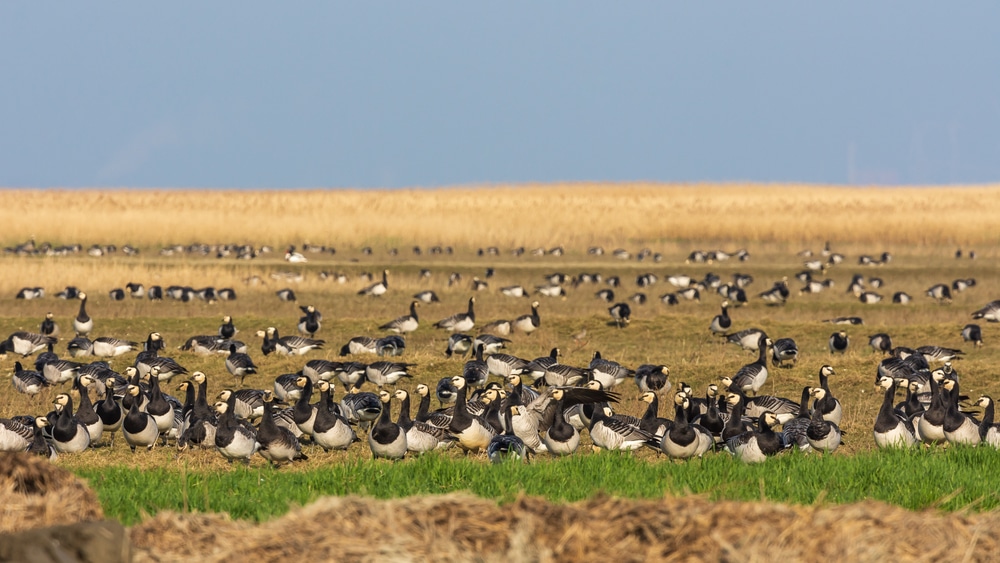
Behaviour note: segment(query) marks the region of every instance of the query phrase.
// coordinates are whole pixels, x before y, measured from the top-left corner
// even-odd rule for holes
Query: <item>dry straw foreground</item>
[[[1000,187],[922,188],[857,188],[805,185],[713,184],[683,185],[639,183],[631,184],[568,184],[464,187],[414,190],[315,190],[302,191],[8,190],[0,217],[5,245],[32,237],[57,243],[128,243],[144,246],[197,242],[312,243],[356,247],[364,245],[449,244],[458,247],[540,245],[576,246],[678,241],[799,244],[827,239],[834,231],[841,244],[984,245],[999,241],[993,219],[1000,208]]]

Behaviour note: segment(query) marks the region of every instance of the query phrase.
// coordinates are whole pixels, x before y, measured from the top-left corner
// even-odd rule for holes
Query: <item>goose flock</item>
[[[260,349],[236,339],[241,331],[233,315],[224,315],[216,333],[190,336],[179,348],[182,356],[171,358],[160,332],[151,331],[143,342],[96,334],[102,320],[87,313],[88,293],[69,286],[58,297],[79,300],[79,309],[61,334],[55,314],[45,313],[37,332],[18,330],[0,342],[0,355],[14,359],[11,376],[13,391],[29,396],[34,412],[13,413],[0,420],[0,451],[31,451],[51,458],[114,445],[119,431],[133,454],[159,447],[213,450],[230,462],[250,463],[257,453],[269,464],[308,462],[310,451],[365,449],[374,458],[399,459],[445,448],[481,454],[492,462],[573,455],[588,442],[594,449],[627,450],[649,449],[669,459],[690,459],[723,452],[745,463],[760,463],[789,449],[832,454],[846,438],[840,426],[847,410],[837,397],[837,361],[860,345],[850,335],[865,322],[855,315],[816,320],[838,325],[826,341],[825,363],[794,398],[765,394],[766,382],[797,371],[802,355],[819,355],[815,346],[802,347],[793,335],[770,335],[735,312],[753,301],[772,307],[832,290],[833,280],[817,278],[848,262],[827,245],[821,253],[802,252],[802,271],[775,279],[764,291],[747,293],[755,279],[747,273],[733,273],[731,283],[710,272],[703,277],[647,272],[634,277],[636,288],[647,291],[663,282],[673,288],[659,299],[668,307],[717,295],[720,301],[703,320],[707,352],[732,343],[756,357],[698,390],[671,379],[667,362],[626,365],[595,349],[588,365],[563,364],[559,346],[541,357],[520,357],[509,352],[545,326],[543,298],[595,295],[606,311],[603,323],[625,334],[635,330],[634,308],[648,307],[644,292],[616,303],[613,292],[624,284],[618,275],[546,273],[533,292],[522,285],[496,287],[497,294],[517,298],[537,296],[520,316],[480,322],[473,294],[465,309],[425,324],[417,309],[440,301],[431,289],[409,296],[409,312],[376,326],[388,335],[351,337],[339,350],[338,360],[327,358],[326,340],[316,336],[332,331],[315,305],[299,306],[302,316],[288,321],[299,333],[282,336],[275,325],[241,332],[258,335]],[[896,346],[890,333],[867,335],[875,388],[884,397],[869,426],[877,448],[894,448],[951,444],[1000,446],[992,397],[962,395],[958,364],[967,353],[942,345]],[[418,363],[397,361],[408,353],[407,338],[424,331],[438,331],[446,341],[447,375],[438,379]],[[173,298],[179,300],[227,301],[232,290],[150,286],[131,282],[109,300]],[[866,305],[881,302],[885,279],[855,274],[846,293]],[[927,288],[926,297],[946,307],[957,294],[977,287],[973,278],[962,277]],[[398,292],[387,268],[367,282],[354,299],[376,299]],[[749,252],[690,252],[686,263],[748,262]],[[310,254],[337,252],[330,247],[287,247],[285,262],[305,265]],[[956,333],[976,351],[983,346],[983,328],[966,322]],[[999,299],[971,313],[972,321],[1000,322]],[[268,376],[271,354],[298,364],[298,371]],[[663,261],[662,254],[616,250],[607,254],[618,259]],[[562,256],[564,248],[513,250],[512,255]],[[489,293],[494,267],[465,289]],[[892,255],[859,256],[859,266],[889,265]],[[45,299],[45,289],[25,286],[18,299]],[[646,406],[642,417],[626,414],[636,400]],[[183,363],[208,362],[214,367],[189,371]],[[585,329],[565,346],[587,344]],[[479,249],[477,256],[498,256],[499,248]],[[805,284],[796,296],[789,287],[789,279]],[[575,290],[602,283],[609,286],[596,292]],[[229,252],[225,246],[212,246],[204,254]],[[245,387],[262,379],[271,382],[264,388]],[[14,254],[39,252],[33,243]],[[604,250],[593,246],[587,254],[603,257]],[[437,246],[429,254],[453,253]],[[57,356],[57,345],[73,359]],[[225,389],[210,395],[210,384]],[[462,279],[456,271],[448,283]]]

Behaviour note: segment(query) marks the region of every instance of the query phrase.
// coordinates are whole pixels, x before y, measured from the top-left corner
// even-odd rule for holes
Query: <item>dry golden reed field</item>
[[[700,280],[709,271],[727,281],[737,272],[753,274],[749,305],[731,311],[735,329],[761,327],[774,337],[795,337],[802,360],[793,369],[774,369],[764,391],[796,399],[804,385],[814,385],[819,367],[830,362],[839,372],[833,388],[845,404],[846,453],[874,448],[870,433],[880,396],[871,390],[879,357],[867,347],[867,335],[889,331],[897,345],[938,344],[968,351],[959,368],[972,373],[968,393],[1000,393],[992,368],[998,360],[995,325],[982,324],[987,345],[976,351],[958,335],[973,310],[1000,296],[996,248],[1000,232],[994,225],[1000,205],[1000,187],[924,188],[860,188],[782,185],[567,184],[563,185],[481,186],[414,190],[200,191],[188,190],[14,190],[5,192],[0,245],[8,247],[33,239],[38,243],[137,245],[139,256],[0,256],[0,334],[37,329],[46,311],[53,311],[64,332],[56,351],[63,355],[79,303],[52,297],[68,284],[90,292],[89,312],[98,325],[92,336],[115,336],[141,342],[153,330],[162,332],[176,360],[189,369],[208,372],[213,392],[233,383],[219,358],[202,358],[176,349],[190,335],[215,333],[222,315],[232,315],[262,372],[245,384],[267,389],[276,375],[299,370],[309,358],[337,359],[340,346],[357,335],[382,336],[377,326],[405,313],[414,292],[435,289],[443,302],[421,307],[421,329],[407,337],[406,361],[416,363],[414,381],[431,383],[461,371],[461,361],[443,358],[447,334],[430,324],[465,308],[472,278],[495,268],[488,290],[476,293],[479,324],[529,313],[529,300],[502,296],[497,288],[518,283],[530,289],[543,284],[543,274],[594,272],[622,277],[618,302],[640,290],[633,281],[640,273],[655,272],[661,282],[645,290],[650,302],[633,306],[634,323],[622,331],[608,325],[607,305],[593,296],[603,285],[568,286],[566,298],[540,297],[542,328],[532,335],[513,334],[509,353],[532,359],[560,346],[564,363],[586,366],[595,350],[632,368],[644,363],[668,364],[673,382],[690,382],[700,394],[705,385],[753,360],[752,355],[709,335],[707,326],[723,298],[706,290],[700,300],[667,307],[657,297],[675,289],[664,282],[667,275],[684,273]],[[325,350],[299,358],[261,357],[256,330],[275,325],[282,335],[294,334],[300,306],[310,304],[324,312]],[[132,281],[146,284],[233,287],[239,295],[237,302],[110,301],[108,291]],[[797,295],[802,249],[820,250],[826,240],[848,259],[819,276],[834,280],[834,287],[817,295]],[[195,243],[272,245],[275,251],[253,260],[184,255],[160,256],[161,247]],[[847,356],[830,357],[826,340],[836,327],[819,321],[841,315],[862,315],[866,326],[846,328],[853,341]],[[865,306],[845,290],[852,274],[884,278],[883,303]],[[923,295],[930,285],[974,276],[979,283],[944,306]],[[692,249],[735,251],[748,249],[751,260],[686,265],[685,259]],[[362,272],[377,273],[389,268],[391,291],[382,298],[359,297]],[[284,247],[308,243],[335,247],[338,252],[309,254],[306,265],[283,261]],[[768,306],[755,296],[786,276],[793,293],[786,306]],[[48,407],[16,396],[8,383],[0,417]],[[635,253],[644,247],[664,255],[660,263],[612,258],[615,247]],[[881,267],[857,266],[858,255],[892,252],[894,261]],[[627,384],[621,409],[640,415],[634,384]],[[39,286],[48,292],[42,300],[15,300],[19,288]],[[278,301],[275,290],[291,286],[300,298],[296,304]],[[564,256],[531,256],[530,249],[564,246]],[[916,299],[908,306],[888,302],[894,291],[906,291]],[[322,271],[348,274],[346,284],[320,280]],[[59,462],[86,465],[104,457],[102,452]],[[958,247],[977,252],[977,260],[953,258]],[[453,246],[454,254],[430,255],[433,245]],[[477,249],[497,246],[498,256],[478,256]],[[129,354],[111,362],[119,370],[132,361]],[[592,244],[608,251],[601,257],[586,254]],[[12,373],[13,356],[0,363],[5,375]],[[301,282],[277,277],[284,273],[302,274]],[[447,284],[451,272],[463,275],[460,284]],[[510,250],[521,245],[530,252],[515,258]],[[423,267],[432,270],[430,279],[418,275]],[[223,463],[215,454],[204,463]]]

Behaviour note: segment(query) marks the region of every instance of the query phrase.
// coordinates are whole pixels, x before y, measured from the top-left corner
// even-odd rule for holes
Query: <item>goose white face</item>
[[[717,397],[719,393],[719,389],[718,385],[713,383],[708,385],[708,392],[709,396],[713,397]]]
[[[262,397],[264,402],[273,402],[274,398],[273,392],[272,392],[268,390],[264,392],[263,397]]]
[[[321,381],[317,383],[317,387],[320,392],[325,392],[329,390],[330,386],[329,382],[325,381]],[[353,393],[357,392],[356,388],[352,388],[351,392]]]
[[[65,394],[66,393],[61,393],[55,397],[53,404],[60,406],[66,406],[70,399],[69,395]]]
[[[810,389],[810,394],[818,400],[822,399],[827,395],[826,390],[820,387]]]
[[[89,375],[84,375],[79,377],[80,384],[85,387],[89,387],[91,385],[95,383],[94,378]]]
[[[737,405],[740,401],[740,396],[735,393],[728,393],[726,396],[726,402],[731,405]]]
[[[606,406],[602,408],[602,410],[605,416],[609,417],[613,416],[613,412],[610,407]]]
[[[216,402],[213,406],[217,413],[222,414],[226,413],[228,409],[228,404],[220,401],[221,402]]]
[[[558,400],[562,400],[564,396],[564,391],[561,389],[553,389],[552,394],[553,399]]]
[[[190,386],[189,382],[185,381],[183,382],[182,382],[178,385],[177,390],[185,393]]]
[[[206,379],[206,375],[202,372],[198,371],[195,371],[192,376],[192,380],[199,384],[203,383]]]
[[[227,324],[231,322],[232,321],[231,317],[227,315],[223,317],[222,322]]]
[[[586,386],[588,389],[595,390],[599,390],[603,389],[601,383],[595,380],[591,380],[593,381],[588,382]]]
[[[877,388],[888,389],[893,385],[893,379],[888,376],[882,376],[879,380]]]
[[[765,423],[769,426],[775,426],[778,422],[777,416],[773,412],[767,411],[761,415],[763,418]]]
[[[40,428],[48,427],[50,425],[49,424],[48,420],[44,417],[37,417],[35,420],[35,425]]]
[[[127,367],[126,367],[123,373],[125,377],[129,379],[133,377],[137,374],[137,371],[135,367],[131,366]]]
[[[942,385],[946,390],[951,391],[953,390],[956,384],[954,380],[950,379],[947,379],[942,382]]]
[[[651,392],[644,392],[639,398],[640,401],[648,403],[652,403],[652,402],[655,397],[655,395]]]
[[[225,389],[218,394],[217,398],[221,399],[223,401],[228,401],[232,393],[232,391],[228,389]]]
[[[687,395],[682,391],[680,391],[675,394],[674,399],[674,403],[679,406],[683,404],[687,399]]]
[[[975,405],[985,408],[990,405],[991,401],[990,397],[984,396],[980,396]]]
[[[256,333],[256,336],[260,338],[267,336],[266,332],[262,330],[258,330]]]
[[[295,384],[297,387],[304,388],[309,381],[309,378],[305,376],[296,377]]]
[[[426,396],[429,394],[429,389],[426,385],[422,384],[419,384],[416,388],[416,393],[421,396],[421,397]]]
[[[821,368],[821,374],[828,377],[833,375],[835,374],[833,366],[825,365]]]
[[[127,390],[128,394],[134,397],[138,396],[140,392],[140,388],[138,386],[134,385],[128,385]]]
[[[728,376],[724,376],[720,378],[720,382],[727,388],[731,386],[733,382],[732,378]]]
[[[396,390],[394,394],[395,398],[401,401],[406,400],[404,399],[408,398],[408,393],[404,390]]]
[[[379,397],[381,401],[382,402],[387,404],[391,401],[392,395],[388,392],[383,390],[379,392]]]
[[[82,292],[79,292],[78,295],[78,299],[83,300],[87,298],[87,297],[86,293]]]
[[[456,388],[460,390],[464,388],[466,384],[465,378],[460,376],[456,376],[451,379],[452,383]]]
[[[519,375],[510,375],[508,376],[507,377],[507,383],[515,387],[521,383],[521,379]]]

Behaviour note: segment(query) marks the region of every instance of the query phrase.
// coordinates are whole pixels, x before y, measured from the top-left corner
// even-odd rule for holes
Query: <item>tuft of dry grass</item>
[[[102,520],[103,513],[96,494],[82,480],[42,458],[24,453],[0,453],[0,533],[10,533],[33,528]]]

